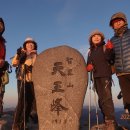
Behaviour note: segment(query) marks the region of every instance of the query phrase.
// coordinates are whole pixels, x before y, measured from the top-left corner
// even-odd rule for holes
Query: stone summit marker
[[[87,87],[87,77],[86,64],[84,59],[82,55],[75,49],[68,46],[59,46],[57,47],[48,49],[39,54],[34,65],[32,77],[33,77],[36,100],[38,116],[39,124],[39,130],[79,130],[79,123],[85,95]]]

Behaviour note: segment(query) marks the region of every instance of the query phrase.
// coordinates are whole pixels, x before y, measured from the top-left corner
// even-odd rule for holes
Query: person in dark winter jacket
[[[17,49],[17,52],[12,61],[12,63],[13,67],[17,67],[16,74],[17,79],[18,95],[18,101],[14,117],[14,122],[12,128],[12,130],[27,130],[28,128],[27,124],[29,119],[30,114],[33,107],[33,104],[35,100],[34,88],[32,78],[32,72],[33,66],[35,62],[37,55],[37,44],[32,38],[28,37],[23,44],[23,48],[21,47]]]
[[[115,62],[116,74],[118,78],[120,86],[123,99],[124,106],[125,112],[126,113],[122,116],[128,116],[130,120],[130,29],[128,29],[128,25],[126,16],[125,14],[121,12],[116,12],[118,13],[113,14],[111,18],[109,23],[110,27],[114,30],[114,35],[111,39],[112,43],[114,44],[115,56]]]
[[[2,35],[5,30],[5,27],[4,22],[2,18],[0,18],[0,118],[3,113],[3,103],[4,91],[5,93],[2,82],[2,77],[4,73],[5,70],[3,70],[5,63],[6,49],[5,42],[6,44],[6,42],[3,36]]]
[[[113,60],[114,54],[113,49],[113,45],[110,41],[106,44],[105,45],[104,38],[104,34],[101,32],[97,30],[95,30],[90,34],[89,41],[90,45],[90,49],[88,53],[87,64],[87,71],[93,73],[94,85],[95,88],[98,96],[99,106],[103,115],[105,124],[111,127],[112,125],[115,129],[116,125],[116,122],[114,108],[114,104],[113,104],[111,88],[112,86],[112,76],[111,65],[114,64],[114,58]]]

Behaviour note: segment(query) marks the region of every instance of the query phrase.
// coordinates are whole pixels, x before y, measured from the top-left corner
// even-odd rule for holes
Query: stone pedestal
[[[82,55],[75,49],[68,46],[59,46],[57,47],[48,49],[39,54],[37,58],[33,68],[33,72],[32,76],[33,76],[34,87],[36,99],[37,108],[39,123],[39,130],[79,130],[79,122],[83,105],[85,95],[87,87],[87,77],[86,64],[84,59]]]

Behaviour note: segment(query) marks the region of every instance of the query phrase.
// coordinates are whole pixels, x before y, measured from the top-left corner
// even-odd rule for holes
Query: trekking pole
[[[95,103],[96,113],[96,119],[97,123],[96,121],[98,127],[99,124],[98,111],[97,99],[96,96],[97,98],[96,94],[96,90],[94,85],[94,81],[93,74],[91,71],[92,75],[91,73],[91,81],[93,82],[93,86],[94,96]],[[98,129],[99,130],[99,126]]]
[[[24,85],[24,104],[23,102],[24,108],[24,112],[22,113],[24,113],[23,117],[24,117],[24,130],[25,130],[26,125],[26,121],[25,120],[26,120],[25,116],[26,118],[25,113],[26,115],[25,107],[26,109],[25,103],[26,105],[25,100],[26,100],[25,97],[25,89],[26,77],[26,65],[24,63],[24,71],[23,69],[24,76],[24,80],[23,78],[24,82],[22,83],[24,83],[23,87]]]
[[[89,72],[89,130],[91,129],[91,78],[92,72]]]
[[[99,130],[99,126],[98,128],[99,123],[98,112],[97,102],[96,93],[94,89],[94,98],[95,102],[96,114],[96,118],[98,130]]]

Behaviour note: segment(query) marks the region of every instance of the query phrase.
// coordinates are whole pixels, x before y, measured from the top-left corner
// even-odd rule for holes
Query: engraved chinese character
[[[52,121],[52,125],[53,123],[57,124],[61,124],[61,121],[63,120],[59,119],[53,119]]]
[[[72,73],[72,69],[69,69],[68,72],[68,76],[74,75]]]
[[[64,119],[64,124],[68,123],[67,122],[67,119]]]
[[[56,74],[58,72],[63,76],[65,76],[65,74],[62,70],[65,68],[62,66],[62,62],[55,62],[54,65],[52,75]]]
[[[66,60],[68,63],[68,64],[72,64],[72,62],[73,58],[67,57]]]
[[[58,121],[56,118],[55,121],[56,125]]]
[[[60,103],[62,100],[62,98],[56,98],[58,99],[52,101],[54,102],[51,104],[51,111],[56,111],[58,116],[59,116],[60,111],[64,111],[62,110],[66,111],[69,109],[67,108],[60,104]]]
[[[57,81],[55,82],[54,83],[54,90],[53,88],[52,93],[57,92],[64,92],[63,88],[62,90],[61,87],[62,82],[61,81]]]
[[[68,87],[72,87],[73,89],[73,84],[69,83],[70,84],[66,86]]]

